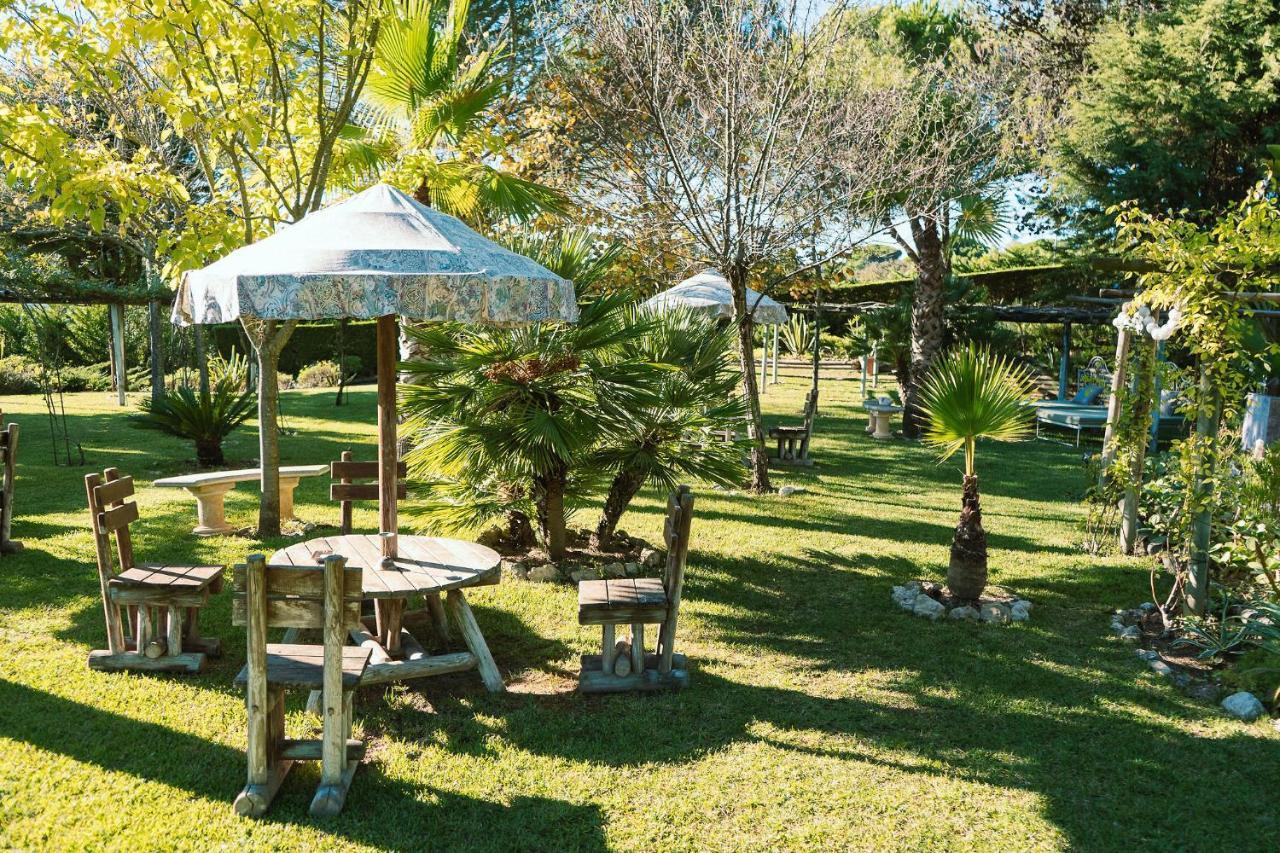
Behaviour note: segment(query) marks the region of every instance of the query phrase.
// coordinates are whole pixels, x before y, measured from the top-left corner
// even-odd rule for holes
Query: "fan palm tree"
[[[532,506],[550,559],[562,559],[566,549],[566,497],[587,456],[604,434],[621,429],[638,412],[653,404],[653,366],[622,358],[621,346],[646,332],[646,325],[626,322],[620,297],[610,297],[584,305],[578,324],[545,323],[510,329],[439,324],[408,330],[421,355],[404,364],[410,384],[402,390],[403,410],[408,413],[411,449],[406,457],[413,479],[428,482],[430,497],[414,513],[436,528],[462,520],[477,521],[503,506]]]
[[[375,175],[412,189],[416,199],[474,224],[508,218],[526,220],[545,212],[563,212],[567,201],[558,191],[521,178],[498,167],[504,148],[499,134],[490,131],[510,88],[501,60],[507,47],[500,43],[483,50],[468,50],[466,35],[470,1],[396,0],[380,27],[374,60],[365,89],[360,121],[344,134],[333,170],[338,180],[360,185]]]
[[[1033,391],[1032,377],[1026,369],[985,349],[971,345],[951,352],[936,366],[922,390],[922,412],[927,420],[923,441],[939,450],[942,461],[963,450],[964,454],[963,494],[960,520],[955,530],[946,582],[952,594],[963,600],[976,600],[985,589],[988,573],[986,535],[982,523],[975,459],[977,440],[983,438],[1005,441],[1023,440],[1031,433],[1032,411],[1026,404]]]
[[[593,466],[614,473],[600,519],[593,534],[596,547],[608,547],[620,518],[638,492],[647,485],[664,492],[673,489],[683,480],[694,478],[730,487],[742,482],[744,446],[722,440],[714,433],[740,426],[746,415],[745,403],[734,393],[741,379],[730,357],[735,336],[732,328],[706,316],[678,310],[654,316],[632,307],[630,323],[638,324],[651,317],[648,334],[630,339],[621,346],[623,359],[666,366],[656,374],[655,404],[637,411],[593,453]]]

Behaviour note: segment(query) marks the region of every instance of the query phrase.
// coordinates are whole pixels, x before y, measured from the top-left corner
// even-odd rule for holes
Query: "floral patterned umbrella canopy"
[[[414,320],[448,320],[473,323],[509,325],[546,320],[576,321],[577,311],[573,285],[544,267],[481,236],[459,220],[421,204],[395,188],[382,184],[314,213],[260,241],[241,248],[206,267],[184,274],[173,310],[173,320],[180,325],[232,322],[243,316],[280,320],[378,317],[396,314]]]
[[[248,317],[269,320],[303,320],[333,318],[377,318],[379,500],[382,532],[393,535],[397,529],[396,363],[399,315],[416,321],[449,321],[495,325],[512,325],[551,320],[574,322],[579,318],[573,285],[544,267],[481,236],[459,220],[421,204],[393,187],[380,184],[344,201],[320,210],[260,241],[241,248],[202,269],[185,273],[171,314],[178,325],[225,323]],[[395,557],[395,536],[384,537],[384,557]]]
[[[647,300],[644,305],[652,310],[661,311],[676,308],[685,308],[727,319],[733,318],[734,310],[731,288],[727,280],[715,269],[708,269]],[[747,309],[752,311],[753,322],[763,325],[787,324],[788,317],[785,307],[772,299],[748,288],[746,292]]]

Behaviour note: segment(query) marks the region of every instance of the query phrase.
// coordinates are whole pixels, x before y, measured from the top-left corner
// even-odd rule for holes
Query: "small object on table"
[[[254,468],[215,472],[208,472],[158,479],[153,482],[154,486],[164,488],[183,488],[196,499],[198,522],[192,532],[199,537],[231,533],[233,529],[225,520],[224,495],[240,482],[261,481],[261,469]],[[330,469],[328,465],[281,466],[279,479],[280,515],[282,520],[294,519],[294,491],[302,477],[323,475]]]
[[[382,568],[385,570],[393,570],[397,568],[395,560],[398,555],[397,542],[397,534],[394,532],[383,532],[379,534],[381,547],[382,558]]]
[[[488,547],[460,540],[421,536],[395,537],[398,554],[391,569],[383,568],[383,545],[387,540],[378,534],[353,534],[320,538],[293,544],[272,554],[271,565],[314,566],[312,554],[323,549],[345,557],[349,566],[363,569],[363,598],[375,600],[376,614],[373,630],[364,622],[349,632],[352,641],[374,651],[362,683],[368,685],[477,669],[490,692],[503,692],[502,678],[463,592],[465,588],[499,583],[499,554]],[[410,597],[446,594],[445,605],[464,639],[468,650],[431,655],[421,654],[422,645],[402,625],[403,612]]]

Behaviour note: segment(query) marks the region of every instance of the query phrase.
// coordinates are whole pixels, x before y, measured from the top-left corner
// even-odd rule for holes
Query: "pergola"
[[[117,399],[119,406],[126,406],[127,379],[125,367],[124,310],[125,305],[143,306],[168,304],[172,299],[173,293],[166,288],[125,288],[85,286],[53,290],[36,293],[0,287],[0,304],[83,305],[107,305],[110,313],[111,344],[110,353],[115,376]],[[161,346],[159,323],[150,323],[151,352],[158,352]]]

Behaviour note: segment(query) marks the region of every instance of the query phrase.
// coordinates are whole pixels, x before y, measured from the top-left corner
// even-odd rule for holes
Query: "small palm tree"
[[[567,502],[578,482],[592,473],[583,461],[602,436],[621,428],[652,403],[655,367],[619,357],[627,339],[645,334],[646,326],[626,323],[620,296],[584,304],[577,324],[545,323],[511,329],[434,324],[407,331],[421,354],[403,364],[410,381],[402,393],[403,409],[409,414],[408,433],[412,447],[406,458],[413,479],[428,484],[427,498],[409,511],[431,528],[445,529],[462,521],[469,525],[505,507],[532,508],[549,555],[556,561],[565,554]]]
[[[224,374],[207,390],[196,392],[186,386],[171,390],[153,399],[140,400],[142,412],[134,417],[134,424],[140,428],[153,429],[194,441],[198,464],[203,467],[219,466],[225,463],[221,441],[253,414],[256,406],[256,394],[242,389],[243,382],[229,372]]]
[[[986,535],[982,525],[978,483],[975,465],[976,443],[979,438],[1007,441],[1022,440],[1030,434],[1032,412],[1025,403],[1034,390],[1030,373],[1024,368],[983,348],[971,346],[953,351],[936,365],[922,392],[922,411],[928,422],[922,441],[939,449],[943,461],[963,449],[965,460],[961,517],[955,530],[946,582],[952,594],[966,600],[978,599],[985,588],[988,576]]]
[[[718,434],[741,425],[746,413],[744,401],[735,393],[741,376],[730,358],[734,329],[707,316],[681,310],[654,315],[632,307],[629,321],[632,326],[650,320],[650,332],[623,344],[620,355],[624,360],[665,366],[655,373],[655,404],[634,412],[632,418],[610,433],[593,454],[593,466],[613,474],[601,516],[593,535],[597,547],[608,547],[622,515],[640,490],[647,485],[661,491],[672,491],[682,480],[697,479],[725,486],[739,485],[745,475],[743,445],[722,440]]]

